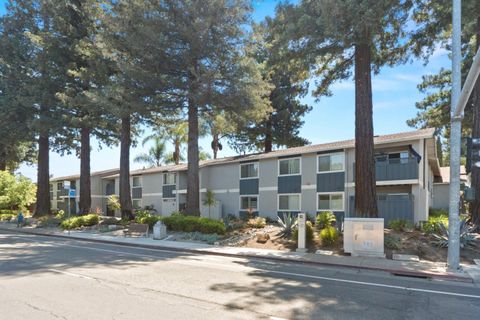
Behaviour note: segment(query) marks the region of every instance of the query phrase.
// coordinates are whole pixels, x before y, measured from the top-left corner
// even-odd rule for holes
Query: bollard
[[[306,214],[304,213],[299,213],[298,216],[297,224],[298,230],[298,248],[295,250],[298,252],[305,252],[307,251],[306,246]]]

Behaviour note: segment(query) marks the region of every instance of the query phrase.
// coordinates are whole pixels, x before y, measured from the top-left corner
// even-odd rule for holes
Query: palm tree
[[[148,151],[147,153],[143,153],[139,154],[134,158],[134,162],[139,163],[145,163],[152,167],[157,167],[162,165],[166,159],[166,148],[164,139],[160,136],[153,136],[153,135],[145,138],[142,143],[143,147],[148,141],[153,140],[154,144]]]

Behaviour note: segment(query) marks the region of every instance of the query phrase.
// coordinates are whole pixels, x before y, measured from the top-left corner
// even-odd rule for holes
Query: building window
[[[132,185],[134,188],[137,187],[142,187],[141,182],[141,176],[133,176],[132,181],[133,182]]]
[[[60,191],[64,189],[64,185],[63,182],[58,182],[57,185],[57,191]]]
[[[163,184],[166,185],[175,185],[176,183],[176,177],[175,173],[164,173],[163,176]]]
[[[241,164],[240,167],[240,177],[241,179],[258,178],[258,170],[259,166],[258,162],[254,162],[254,163]]]
[[[53,192],[53,184],[50,184],[49,187],[49,191],[52,192]]]
[[[256,196],[241,196],[240,199],[240,209],[241,211],[254,210],[254,211],[258,210],[258,197]]]
[[[399,163],[404,164],[408,163],[409,159],[409,152],[398,152],[396,153],[391,153],[388,155],[389,163]]]
[[[318,156],[318,173],[327,172],[344,171],[344,154],[342,153],[338,153],[336,154],[322,155]]]
[[[340,193],[336,194],[318,194],[318,204],[317,206],[319,211],[344,211],[344,198],[343,193]]]
[[[132,205],[134,209],[138,210],[142,208],[142,199],[132,199]]]
[[[280,176],[287,175],[297,175],[301,174],[301,159],[299,158],[293,158],[289,159],[285,159],[279,160],[279,174]]]
[[[279,195],[278,198],[278,211],[300,211],[301,209],[300,202],[300,194],[291,194],[287,195]]]

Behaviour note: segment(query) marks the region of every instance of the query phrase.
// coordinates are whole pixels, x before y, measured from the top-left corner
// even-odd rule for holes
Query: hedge
[[[99,216],[96,214],[87,214],[89,215],[82,216],[78,216],[67,219],[61,222],[60,227],[67,230],[78,228],[85,226],[91,226],[95,225],[99,223]]]
[[[178,214],[175,214],[169,217],[164,217],[160,219],[162,220],[167,227],[167,229],[174,231],[191,232],[199,232],[207,234],[215,234],[224,235],[226,232],[226,228],[223,222],[207,218],[192,216],[186,216]]]

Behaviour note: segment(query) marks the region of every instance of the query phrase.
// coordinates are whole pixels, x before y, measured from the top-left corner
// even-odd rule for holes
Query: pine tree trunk
[[[273,147],[273,136],[272,129],[273,125],[272,123],[271,114],[270,116],[266,122],[265,127],[265,134],[264,151],[265,153],[270,152],[272,151]]]
[[[480,226],[480,168],[473,166],[472,169],[472,186],[475,191],[475,199],[472,205],[472,221],[476,226]],[[472,132],[472,138],[480,138],[480,79],[477,80],[472,93],[473,111],[473,119],[474,117]],[[477,17],[476,26],[476,51],[480,46],[480,17]]]
[[[120,201],[122,218],[133,219],[133,208],[131,195],[130,180],[130,157],[131,135],[131,122],[130,116],[126,116],[121,119],[121,134],[120,141],[121,139],[120,162],[119,195]]]
[[[174,162],[177,166],[180,162],[180,142],[178,138],[176,139],[175,140],[175,145],[174,158]]]
[[[355,47],[355,211],[357,216],[364,217],[378,217],[378,213],[376,197],[376,184],[375,175],[373,121],[372,89],[371,84],[371,49],[369,43],[358,43]]]
[[[214,159],[217,159],[218,151],[219,147],[218,134],[214,134],[216,133],[212,134],[213,138],[212,144],[213,156]]]
[[[39,135],[38,142],[38,160],[37,183],[37,188],[36,197],[37,199],[35,213],[34,215],[37,217],[46,215],[50,213],[50,199],[49,176],[49,140],[48,133],[43,132]]]
[[[1,151],[0,154],[0,171],[6,171],[7,169],[6,159],[6,155],[5,152]]]
[[[188,161],[187,184],[187,198],[186,213],[189,215],[200,215],[199,204],[199,158],[198,137],[199,133],[198,122],[198,108],[193,100],[194,99],[189,99],[188,114]]]
[[[80,180],[80,191],[79,208],[81,214],[87,214],[91,212],[91,180],[90,157],[91,152],[90,141],[90,128],[84,127],[81,130],[81,144],[80,159],[81,163]]]

